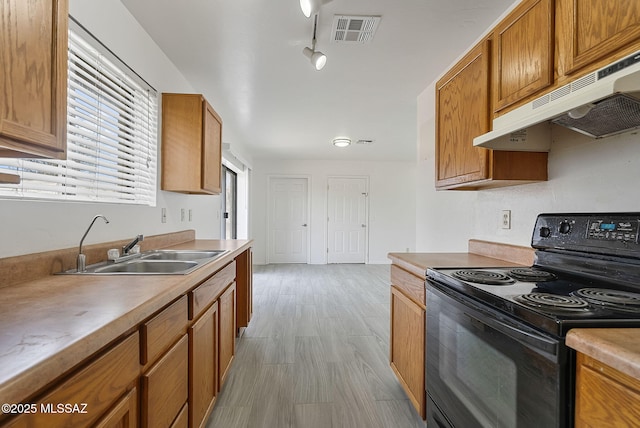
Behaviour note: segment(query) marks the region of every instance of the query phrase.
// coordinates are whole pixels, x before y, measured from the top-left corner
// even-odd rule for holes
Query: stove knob
[[[562,234],[568,234],[571,230],[571,224],[567,221],[562,221],[560,224],[559,228],[559,232]]]
[[[540,228],[539,233],[542,238],[546,238],[550,236],[551,234],[551,229],[548,227],[544,226]]]

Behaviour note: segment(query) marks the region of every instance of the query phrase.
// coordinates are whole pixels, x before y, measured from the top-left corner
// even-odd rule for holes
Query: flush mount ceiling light
[[[351,143],[351,139],[350,139],[346,137],[338,137],[333,140],[333,145],[337,147],[341,147],[341,148],[349,146]]]
[[[333,0],[300,0],[300,7],[304,16],[308,18],[312,15],[317,13],[322,5],[328,3]]]
[[[316,14],[314,18],[314,22],[312,42],[312,48],[306,47],[303,50],[303,54],[309,58],[311,62],[314,66],[317,71],[321,70],[326,64],[327,59],[326,55],[319,51],[315,51],[316,43],[316,34],[318,15]]]

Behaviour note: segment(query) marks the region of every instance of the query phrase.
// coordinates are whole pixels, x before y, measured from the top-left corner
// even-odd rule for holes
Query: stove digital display
[[[588,230],[588,239],[594,239],[612,241],[633,242],[637,242],[638,230],[638,221],[617,221],[617,222],[601,220],[594,220],[589,223]]]

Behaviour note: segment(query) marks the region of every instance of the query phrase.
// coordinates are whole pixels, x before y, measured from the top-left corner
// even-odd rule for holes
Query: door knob
[[[363,224],[360,226],[364,228],[367,226],[364,224]]]
[[[307,227],[307,224],[306,223],[302,225],[303,227]]]

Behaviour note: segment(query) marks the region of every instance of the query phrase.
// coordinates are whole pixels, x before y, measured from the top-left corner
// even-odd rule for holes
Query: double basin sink
[[[105,262],[87,266],[86,271],[80,272],[74,269],[62,273],[73,274],[87,274],[91,275],[96,274],[106,275],[119,274],[149,275],[168,274],[181,275],[190,273],[198,268],[223,256],[229,252],[228,250],[151,250],[126,259],[125,261]]]

